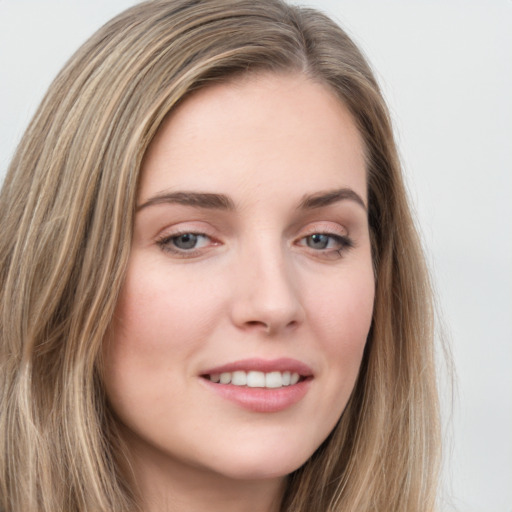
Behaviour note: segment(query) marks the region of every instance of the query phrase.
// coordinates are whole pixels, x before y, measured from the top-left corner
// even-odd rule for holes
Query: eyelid
[[[300,232],[299,237],[300,238],[306,237],[315,234],[323,234],[336,236],[343,237],[348,237],[349,235],[348,229],[336,222],[328,221],[320,221],[318,222],[311,222]]]
[[[208,223],[203,221],[192,220],[192,221],[177,222],[169,225],[161,229],[155,237],[155,239],[159,239],[168,238],[190,233],[191,234],[203,235],[212,238],[216,238],[217,234],[217,230]]]

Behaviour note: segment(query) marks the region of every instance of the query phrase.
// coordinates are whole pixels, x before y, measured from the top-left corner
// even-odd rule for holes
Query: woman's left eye
[[[314,233],[302,238],[298,241],[298,245],[307,247],[317,251],[333,251],[340,254],[344,250],[353,247],[353,243],[348,237],[339,235],[323,233]]]

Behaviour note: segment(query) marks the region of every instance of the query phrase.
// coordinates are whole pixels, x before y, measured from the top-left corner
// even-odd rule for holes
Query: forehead
[[[204,191],[225,192],[241,187],[255,191],[265,189],[270,193],[274,189],[287,189],[290,193],[305,194],[315,190],[349,186],[366,198],[366,171],[363,142],[349,111],[331,89],[300,74],[263,74],[243,78],[205,88],[185,100],[164,122],[148,149],[142,171],[140,200],[145,200],[152,194],[168,190],[200,189]]]

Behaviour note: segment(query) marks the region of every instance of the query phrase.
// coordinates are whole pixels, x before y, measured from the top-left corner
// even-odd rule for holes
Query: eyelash
[[[355,246],[353,240],[347,236],[326,232],[317,231],[301,237],[294,243],[302,247],[306,247],[318,255],[342,257],[344,252],[348,251]],[[210,240],[210,244],[219,245],[212,237],[204,233],[191,231],[181,231],[170,235],[166,235],[156,241],[161,250],[179,257],[186,258],[193,258],[199,256],[204,253],[203,247],[197,248],[195,247],[188,249],[177,248],[173,243],[179,238],[185,236],[201,237]],[[328,237],[327,245],[333,241],[338,248],[329,247],[318,249],[307,246],[307,240],[317,236]],[[301,244],[302,241],[306,241],[305,244]]]

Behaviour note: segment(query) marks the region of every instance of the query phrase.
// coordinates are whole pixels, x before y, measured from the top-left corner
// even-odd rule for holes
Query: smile
[[[286,410],[301,401],[307,394],[315,377],[312,369],[306,364],[295,359],[283,358],[269,360],[256,358],[232,362],[201,372],[200,377],[206,388],[223,399],[233,403],[237,406],[253,412],[262,413],[272,413]]]
[[[212,382],[223,384],[230,384],[236,386],[244,386],[252,388],[270,388],[274,389],[297,384],[301,378],[298,372],[284,371],[272,371],[267,373],[253,370],[249,371],[237,370],[239,371],[215,373],[204,376]]]

